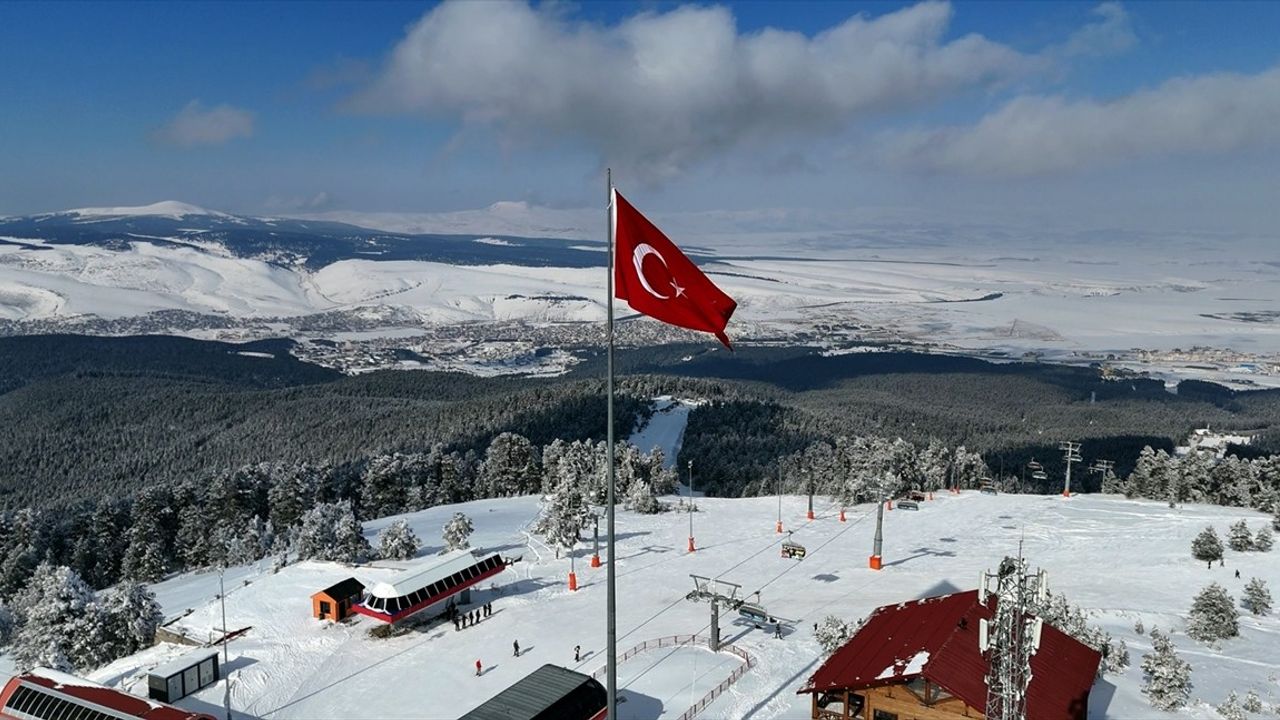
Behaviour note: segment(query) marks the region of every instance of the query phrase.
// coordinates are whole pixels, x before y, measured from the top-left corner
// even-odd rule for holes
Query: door
[[[321,600],[319,604],[320,610],[320,619],[324,619],[331,616],[331,604],[327,601]]]

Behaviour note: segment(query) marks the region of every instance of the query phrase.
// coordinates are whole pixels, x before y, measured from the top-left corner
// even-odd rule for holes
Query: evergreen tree
[[[336,507],[336,519],[334,533],[336,560],[348,563],[360,562],[372,554],[372,548],[363,535],[363,527],[356,518],[349,501],[340,501]]]
[[[300,523],[303,514],[315,504],[317,488],[320,484],[320,471],[315,467],[305,464],[280,467],[273,483],[268,491],[269,518],[274,528],[283,531]]]
[[[1150,634],[1153,644],[1152,651],[1144,655],[1141,665],[1144,678],[1142,692],[1148,696],[1150,704],[1157,709],[1168,711],[1175,710],[1185,705],[1190,698],[1191,690],[1191,667],[1187,662],[1178,656],[1170,639],[1153,626]]]
[[[371,549],[363,534],[362,527],[355,517],[350,501],[345,500],[334,503],[321,503],[303,515],[301,526],[298,531],[295,547],[300,559],[329,560],[350,563],[359,561],[371,554]]]
[[[1141,619],[1135,620],[1134,629],[1135,633],[1141,636],[1145,634],[1145,629]]]
[[[1249,529],[1245,520],[1242,519],[1230,526],[1228,538],[1228,545],[1233,551],[1242,552],[1253,550],[1253,543],[1252,534]]]
[[[1223,555],[1223,548],[1222,543],[1213,527],[1209,525],[1192,541],[1192,552],[1194,557],[1210,564],[1214,561],[1222,559]]]
[[[515,433],[505,432],[495,436],[487,449],[481,475],[483,483],[491,497],[505,497],[536,492],[540,485],[540,470],[536,450],[527,438]]]
[[[1274,509],[1274,516],[1272,520],[1272,527],[1274,532],[1280,532],[1280,502],[1276,502]]]
[[[469,517],[460,512],[455,512],[452,518],[442,527],[442,537],[445,544],[445,552],[470,548],[469,537],[473,531],[473,524]]]
[[[1241,706],[1245,711],[1253,713],[1261,713],[1263,710],[1263,705],[1258,695],[1255,690],[1250,689],[1247,694]]]
[[[1254,577],[1247,584],[1244,591],[1244,605],[1255,615],[1267,615],[1272,607],[1272,597],[1266,584],[1262,579]]]
[[[130,582],[124,582],[106,592],[101,603],[105,613],[105,625],[104,630],[111,657],[120,657],[132,654],[153,644],[156,630],[163,621],[162,611],[154,593],[141,584]]]
[[[556,552],[557,559],[562,552],[572,550],[576,545],[589,517],[589,511],[581,491],[565,482],[554,493],[543,498],[542,510],[535,529]]]
[[[170,539],[166,530],[166,520],[172,516],[172,511],[163,492],[149,490],[143,492],[134,504],[127,545],[122,563],[122,573],[126,578],[142,582],[157,582],[163,578],[168,568],[169,562],[168,552]]]
[[[1224,702],[1215,709],[1224,720],[1247,720],[1240,703],[1236,692],[1232,690]]]
[[[1209,642],[1219,639],[1238,636],[1238,616],[1234,601],[1222,586],[1212,583],[1198,594],[1194,600],[1188,616],[1187,634],[1194,639]]]
[[[13,614],[6,603],[3,598],[0,598],[0,648],[5,647],[9,642],[14,629],[15,621]]]
[[[209,545],[210,541],[208,523],[201,505],[191,504],[182,508],[178,515],[178,528],[175,541],[177,557],[187,569],[196,569],[207,567],[210,561]]]
[[[815,633],[815,638],[819,643],[825,656],[831,655],[842,646],[854,635],[858,626],[833,615],[828,615],[823,619]]]
[[[652,486],[646,481],[642,479],[635,479],[628,490],[626,501],[626,508],[641,514],[654,514],[662,511],[662,507],[655,496]]]
[[[1121,639],[1115,643],[1110,645],[1105,658],[1105,671],[1114,674],[1120,673],[1129,667],[1131,660],[1129,651],[1125,642]]]
[[[42,563],[35,571],[15,602],[18,626],[11,645],[12,656],[22,670],[44,665],[67,672],[90,669],[109,659],[103,614],[89,586],[70,568]]]
[[[383,529],[378,535],[379,551],[379,556],[385,559],[407,560],[415,556],[419,547],[418,539],[405,519],[398,519]]]
[[[1269,552],[1274,547],[1274,534],[1269,526],[1263,525],[1257,532],[1253,541],[1253,546],[1255,550],[1263,552]]]
[[[42,515],[31,508],[23,508],[8,518],[0,517],[0,547],[4,548],[4,555],[0,563],[0,596],[12,596],[23,587],[47,554],[48,540]]]

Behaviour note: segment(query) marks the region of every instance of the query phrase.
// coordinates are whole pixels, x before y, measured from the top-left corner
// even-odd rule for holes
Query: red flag
[[[712,333],[728,348],[733,349],[723,330],[738,304],[722,291],[659,230],[614,190],[615,233],[616,251],[614,268],[615,296],[626,301],[634,310],[664,322],[689,329]]]

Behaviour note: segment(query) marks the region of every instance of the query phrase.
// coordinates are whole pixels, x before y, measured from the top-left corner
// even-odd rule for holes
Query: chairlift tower
[[[741,585],[727,581],[691,574],[696,589],[686,595],[686,599],[694,601],[709,601],[711,606],[710,647],[713,652],[719,652],[720,646],[719,609],[721,603],[725,604],[727,608],[735,610],[741,606],[745,600],[737,595],[741,589]]]
[[[1105,484],[1106,477],[1114,468],[1114,461],[1098,459],[1089,467],[1089,471],[1093,473],[1097,473],[1101,475]]]
[[[885,497],[886,493],[883,485],[878,484],[872,488],[877,499],[877,514],[875,534],[873,544],[873,552],[869,559],[869,568],[875,570],[881,570],[882,565],[883,518],[885,507]]]
[[[1043,621],[1037,616],[1047,597],[1046,574],[1042,571],[1032,573],[1028,571],[1025,559],[1005,557],[996,572],[983,572],[980,585],[980,602],[989,607],[990,598],[995,598],[994,618],[980,620],[978,646],[988,662],[987,684],[988,688],[985,718],[989,720],[1026,720],[1026,695],[1031,676],[1030,660],[1039,647]]]
[[[1059,444],[1059,449],[1063,451],[1066,463],[1066,469],[1063,496],[1068,498],[1070,495],[1071,468],[1073,462],[1081,462],[1082,458],[1080,454],[1081,444],[1069,441],[1064,441]]]

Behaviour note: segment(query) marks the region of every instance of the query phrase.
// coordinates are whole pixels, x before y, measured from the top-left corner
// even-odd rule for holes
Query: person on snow
[[[1240,576],[1240,572],[1237,568],[1237,570],[1235,570],[1235,577],[1236,579],[1240,579],[1241,575]]]
[[[513,641],[513,656],[519,657],[520,651],[518,641]]]
[[[574,662],[580,662],[580,649],[581,651],[580,645],[575,645],[574,652]]]
[[[480,676],[482,673],[482,664],[479,659],[475,661],[476,672],[476,676]]]
[[[781,627],[780,623],[775,623],[775,631],[774,636],[778,639],[782,639],[782,634]]]

